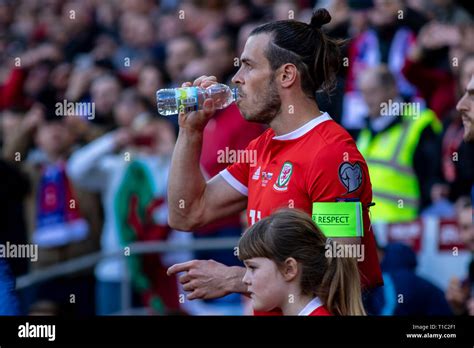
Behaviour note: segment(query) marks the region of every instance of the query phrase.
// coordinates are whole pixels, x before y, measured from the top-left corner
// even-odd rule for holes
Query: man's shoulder
[[[367,170],[367,165],[365,159],[359,151],[354,140],[348,132],[341,126],[334,121],[330,121],[320,125],[315,131],[314,139],[309,139],[309,144],[319,144],[312,146],[312,150],[309,154],[310,166],[311,172],[324,173],[324,177],[331,177],[329,168],[339,168],[346,163],[346,165],[355,166],[359,163],[363,172]],[[340,173],[337,170],[332,172],[335,176]]]
[[[330,140],[339,137],[344,137],[351,138],[350,134],[347,131],[347,130],[334,120],[330,119],[325,122],[323,122],[313,129],[316,131],[312,133],[318,133],[318,136],[322,137],[328,140]]]
[[[340,125],[336,122],[332,120],[323,123],[314,129],[314,131],[309,142],[311,143],[318,144],[319,151],[325,151],[329,152],[333,151],[337,149],[356,149],[356,144],[354,140],[348,132]]]

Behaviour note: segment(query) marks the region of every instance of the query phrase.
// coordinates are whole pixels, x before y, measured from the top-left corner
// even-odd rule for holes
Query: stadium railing
[[[163,253],[189,251],[198,251],[225,250],[232,249],[238,245],[239,238],[231,237],[225,238],[214,238],[194,240],[191,242],[168,242],[164,241],[150,242],[139,242],[128,245],[127,253],[124,252],[124,248],[108,253],[98,252],[86,255],[35,271],[17,278],[16,283],[16,290],[24,289],[39,283],[63,276],[68,275],[91,268],[104,258],[125,258],[131,255],[138,255],[152,253]],[[131,304],[132,292],[128,268],[124,267],[124,272],[121,281],[121,310],[118,314],[138,314],[144,311],[140,309],[132,308]]]

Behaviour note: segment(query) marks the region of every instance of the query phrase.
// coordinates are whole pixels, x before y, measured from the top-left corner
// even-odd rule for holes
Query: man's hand
[[[203,110],[187,113],[180,113],[178,121],[181,128],[191,131],[196,131],[202,133],[210,118],[214,115],[215,111],[214,103],[212,99],[209,98],[204,101],[203,106]],[[182,83],[182,87],[189,87],[193,86],[197,87],[206,88],[212,85],[217,83],[216,77],[212,76],[207,76],[203,75],[197,79],[192,84],[189,82]]]
[[[215,107],[212,99],[208,98],[203,102],[204,110],[179,114],[179,133],[173,153],[169,175],[168,188],[168,204],[169,208],[168,223],[172,228],[184,231],[192,231],[199,227],[224,217],[230,216],[243,210],[247,203],[247,196],[237,191],[220,175],[216,175],[208,182],[201,171],[200,161],[203,141],[203,130],[214,113]],[[194,81],[194,86],[206,88],[217,83],[214,76],[202,76]],[[192,83],[186,82],[182,87],[190,87]]]
[[[185,291],[190,292],[187,296],[187,300],[202,299],[212,299],[222,297],[234,292],[246,292],[246,286],[242,281],[245,269],[241,267],[229,267],[217,262],[213,260],[195,260],[173,265],[168,269],[167,274],[170,275],[182,272],[187,272],[178,279]]]

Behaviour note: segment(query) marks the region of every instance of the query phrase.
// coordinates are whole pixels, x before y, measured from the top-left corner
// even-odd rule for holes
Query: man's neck
[[[282,103],[280,113],[269,125],[274,131],[277,136],[289,133],[299,128],[308,122],[322,114],[316,102],[307,98],[303,98],[300,100],[296,100],[292,103]]]

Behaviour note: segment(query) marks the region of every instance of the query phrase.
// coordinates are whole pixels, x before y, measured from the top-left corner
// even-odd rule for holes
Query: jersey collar
[[[313,312],[315,310],[323,305],[319,297],[315,297],[302,309],[298,315],[299,316],[307,316]]]
[[[305,124],[299,128],[289,133],[273,137],[274,140],[291,140],[296,139],[304,135],[321,123],[326,121],[331,120],[331,118],[327,112],[324,112],[323,114],[313,119]]]

